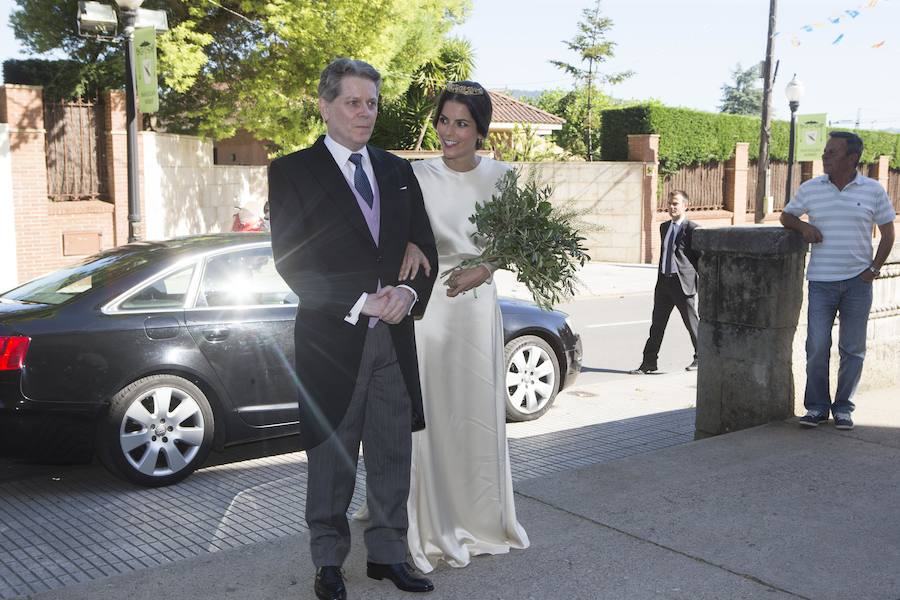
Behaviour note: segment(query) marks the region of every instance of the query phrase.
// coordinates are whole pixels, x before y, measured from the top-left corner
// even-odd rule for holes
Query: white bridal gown
[[[504,349],[502,323],[493,280],[454,298],[446,297],[446,286],[438,280],[424,316],[415,326],[426,426],[425,430],[413,434],[411,485],[408,507],[409,516],[408,545],[414,563],[423,573],[432,571],[440,559],[455,567],[466,566],[473,555],[507,553],[510,548],[526,548],[529,544],[527,534],[516,518],[505,425]],[[475,169],[462,173],[449,169],[440,158],[415,162],[412,166],[422,189],[424,200],[437,243],[439,274],[457,266],[463,259],[478,256],[482,249],[471,239],[476,227],[469,220],[477,204],[490,201],[498,179],[509,169],[506,165],[483,156]]]

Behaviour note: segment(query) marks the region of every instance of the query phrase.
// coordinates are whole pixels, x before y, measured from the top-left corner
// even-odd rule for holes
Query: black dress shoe
[[[330,566],[325,566],[318,569],[316,573],[314,589],[317,598],[321,600],[346,600],[347,596],[346,589],[340,567]]]
[[[694,359],[692,363],[685,368],[686,371],[695,371],[698,369],[699,363],[698,359]]]
[[[638,368],[628,372],[635,375],[656,373],[659,369],[655,366],[652,366],[641,364]]]
[[[429,592],[434,590],[434,586],[430,580],[417,575],[410,565],[406,563],[389,564],[383,564],[367,562],[367,574],[369,578],[378,580],[387,579],[394,583],[396,587],[403,591],[412,592]]]

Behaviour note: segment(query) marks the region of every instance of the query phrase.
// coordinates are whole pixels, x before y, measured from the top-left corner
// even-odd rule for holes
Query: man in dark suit
[[[668,210],[671,220],[660,225],[660,233],[662,242],[658,278],[654,293],[654,304],[649,337],[644,347],[642,364],[631,374],[647,374],[657,371],[658,355],[667,323],[673,308],[677,308],[688,331],[694,348],[693,361],[685,369],[692,372],[698,368],[697,341],[699,319],[696,305],[699,253],[692,250],[692,235],[698,225],[685,217],[689,197],[684,191],[676,190],[670,193],[668,200]]]
[[[391,581],[401,590],[422,592],[434,589],[430,581],[416,574],[406,563],[407,500],[410,480],[411,432],[424,426],[412,317],[423,314],[437,274],[434,268],[428,276],[422,271],[407,285],[398,285],[398,276],[408,241],[418,245],[432,265],[438,264],[435,243],[417,180],[408,162],[367,144],[375,123],[381,79],[376,69],[361,61],[337,58],[322,73],[318,89],[319,109],[329,132],[310,147],[273,161],[268,171],[273,250],[279,272],[300,299],[295,328],[296,375],[299,394],[301,442],[309,457],[306,514],[313,562],[317,568],[314,590],[322,600],[347,598],[340,568],[350,549],[350,534],[346,514],[354,489],[359,448],[362,441],[367,471],[367,496],[371,517],[364,536],[368,555],[367,576]]]

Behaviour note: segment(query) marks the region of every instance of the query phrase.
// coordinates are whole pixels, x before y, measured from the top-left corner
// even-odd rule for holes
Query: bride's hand
[[[430,276],[431,266],[427,258],[417,245],[411,242],[408,242],[399,274],[399,281],[410,280],[415,278],[421,266],[426,276]]]
[[[482,284],[490,278],[492,273],[489,268],[484,265],[477,265],[479,266],[469,268],[457,269],[452,272],[445,283],[448,287],[447,296],[453,297],[477,287]]]

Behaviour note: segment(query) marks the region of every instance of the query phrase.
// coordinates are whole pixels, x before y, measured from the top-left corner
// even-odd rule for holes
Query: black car
[[[297,433],[297,384],[294,368],[293,327],[298,299],[275,271],[268,234],[239,233],[196,236],[160,242],[139,242],[109,250],[20,286],[0,296],[0,443],[3,453],[41,459],[89,460],[94,452],[115,473],[141,485],[165,485],[182,479],[204,463],[210,449]],[[503,299],[501,303],[507,355],[508,418],[527,421],[546,413],[559,390],[571,384],[581,369],[581,342],[562,312],[541,310],[531,303]]]

